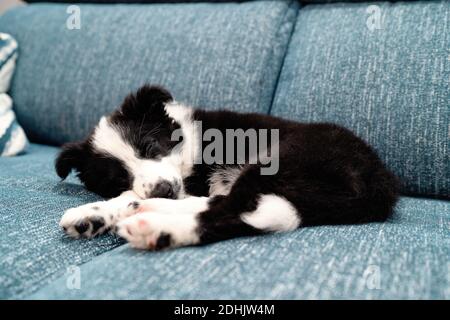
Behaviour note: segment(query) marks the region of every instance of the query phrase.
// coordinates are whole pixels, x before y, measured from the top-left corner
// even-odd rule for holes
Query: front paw
[[[108,218],[101,214],[100,207],[95,205],[87,205],[67,210],[61,219],[59,224],[63,229],[66,234],[72,237],[77,238],[83,237],[90,238],[103,233],[109,230],[110,222]]]
[[[159,250],[174,247],[197,244],[199,240],[197,229],[197,224],[196,215],[192,214],[168,214],[157,212],[151,213],[142,213],[128,218],[120,222],[117,226],[117,234],[129,242],[131,246],[138,249],[153,250]]]

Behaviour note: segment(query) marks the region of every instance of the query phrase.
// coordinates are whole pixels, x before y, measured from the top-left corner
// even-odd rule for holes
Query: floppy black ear
[[[71,143],[67,143],[62,146],[62,150],[56,159],[55,164],[55,168],[57,173],[60,178],[65,179],[73,169],[80,170],[81,163],[86,160],[86,154],[84,146],[84,143],[80,142],[75,142]]]
[[[135,94],[131,94],[126,97],[121,107],[122,111],[125,115],[134,116],[132,115],[141,116],[144,114],[149,114],[157,116],[165,115],[164,107],[166,103],[173,101],[173,97],[167,90],[162,87],[158,86],[144,85]]]

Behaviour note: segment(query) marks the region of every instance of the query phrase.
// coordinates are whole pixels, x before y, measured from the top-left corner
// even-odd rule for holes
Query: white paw
[[[124,219],[136,213],[139,208],[139,201],[128,201],[124,203],[102,201],[70,209],[65,212],[59,223],[67,235],[76,238],[82,237],[91,238],[95,236],[106,232],[110,230],[112,226],[122,219]]]
[[[159,250],[165,248],[192,245],[199,243],[199,238],[197,229],[198,223],[196,218],[198,214],[189,214],[185,213],[175,214],[169,214],[158,212],[154,212],[150,213],[146,212],[132,216],[118,223],[116,232],[120,236],[128,241],[132,247],[140,249],[153,250]]]

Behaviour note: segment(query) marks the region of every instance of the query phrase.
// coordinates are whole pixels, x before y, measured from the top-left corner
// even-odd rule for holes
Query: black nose
[[[166,181],[162,181],[158,183],[157,183],[155,187],[152,191],[151,193],[151,197],[164,198],[169,198],[174,199],[176,196],[173,185],[170,182]]]

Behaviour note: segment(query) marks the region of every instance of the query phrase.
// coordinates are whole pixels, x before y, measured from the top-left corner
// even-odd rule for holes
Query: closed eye
[[[152,143],[148,143],[150,144],[147,144],[145,152],[146,157],[152,157],[152,155],[153,157],[152,152],[154,148],[154,144]]]
[[[145,142],[143,144],[141,148],[141,153],[144,158],[155,158],[159,155],[161,147],[158,141],[154,138],[147,138]]]

